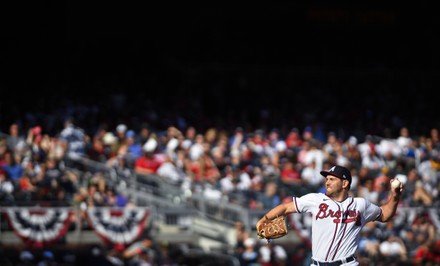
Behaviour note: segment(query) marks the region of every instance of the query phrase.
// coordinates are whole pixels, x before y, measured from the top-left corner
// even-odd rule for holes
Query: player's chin
[[[333,193],[332,189],[327,188],[326,191],[326,193],[325,194],[330,197],[331,197]]]

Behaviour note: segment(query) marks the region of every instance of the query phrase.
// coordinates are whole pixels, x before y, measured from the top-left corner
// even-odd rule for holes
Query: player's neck
[[[341,202],[345,201],[348,197],[348,196],[347,194],[344,198],[340,199],[335,199],[333,200],[337,202]]]
[[[345,192],[341,192],[341,193],[334,195],[326,195],[334,201],[338,202],[342,202],[346,200],[347,199],[349,195],[346,193]]]

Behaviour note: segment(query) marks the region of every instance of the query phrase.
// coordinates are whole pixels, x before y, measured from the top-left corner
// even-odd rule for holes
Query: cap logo
[[[334,167],[330,168],[329,172],[335,172],[336,170],[336,166],[332,166]],[[346,173],[342,173],[342,177],[343,179],[347,179],[346,175],[344,174]]]

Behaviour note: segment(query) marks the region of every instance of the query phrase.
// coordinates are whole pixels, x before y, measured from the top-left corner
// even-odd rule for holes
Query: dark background
[[[424,2],[400,3],[339,3],[335,2],[255,3],[201,6],[178,3],[162,5],[146,3],[107,3],[93,4],[57,2],[53,1],[2,7],[2,42],[1,55],[2,77],[0,81],[0,130],[6,131],[11,122],[19,120],[25,126],[47,123],[43,117],[47,114],[58,114],[68,106],[94,106],[100,111],[77,120],[88,128],[104,123],[111,127],[122,121],[133,128],[145,120],[159,129],[175,122],[177,116],[183,116],[191,124],[196,124],[201,129],[211,126],[230,128],[240,125],[253,129],[260,127],[302,128],[319,124],[327,130],[361,131],[362,133],[383,135],[388,128],[395,133],[403,125],[410,127],[412,134],[425,134],[433,127],[440,127],[437,113],[440,57],[438,31],[440,20],[435,8]],[[116,107],[117,95],[123,96],[126,104]],[[159,121],[150,121],[152,109],[160,115]],[[53,131],[57,126],[45,126],[46,131]]]

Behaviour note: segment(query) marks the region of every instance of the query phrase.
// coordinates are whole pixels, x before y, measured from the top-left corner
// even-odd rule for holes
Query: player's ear
[[[343,180],[343,188],[348,188],[349,190],[350,184],[348,180]]]

